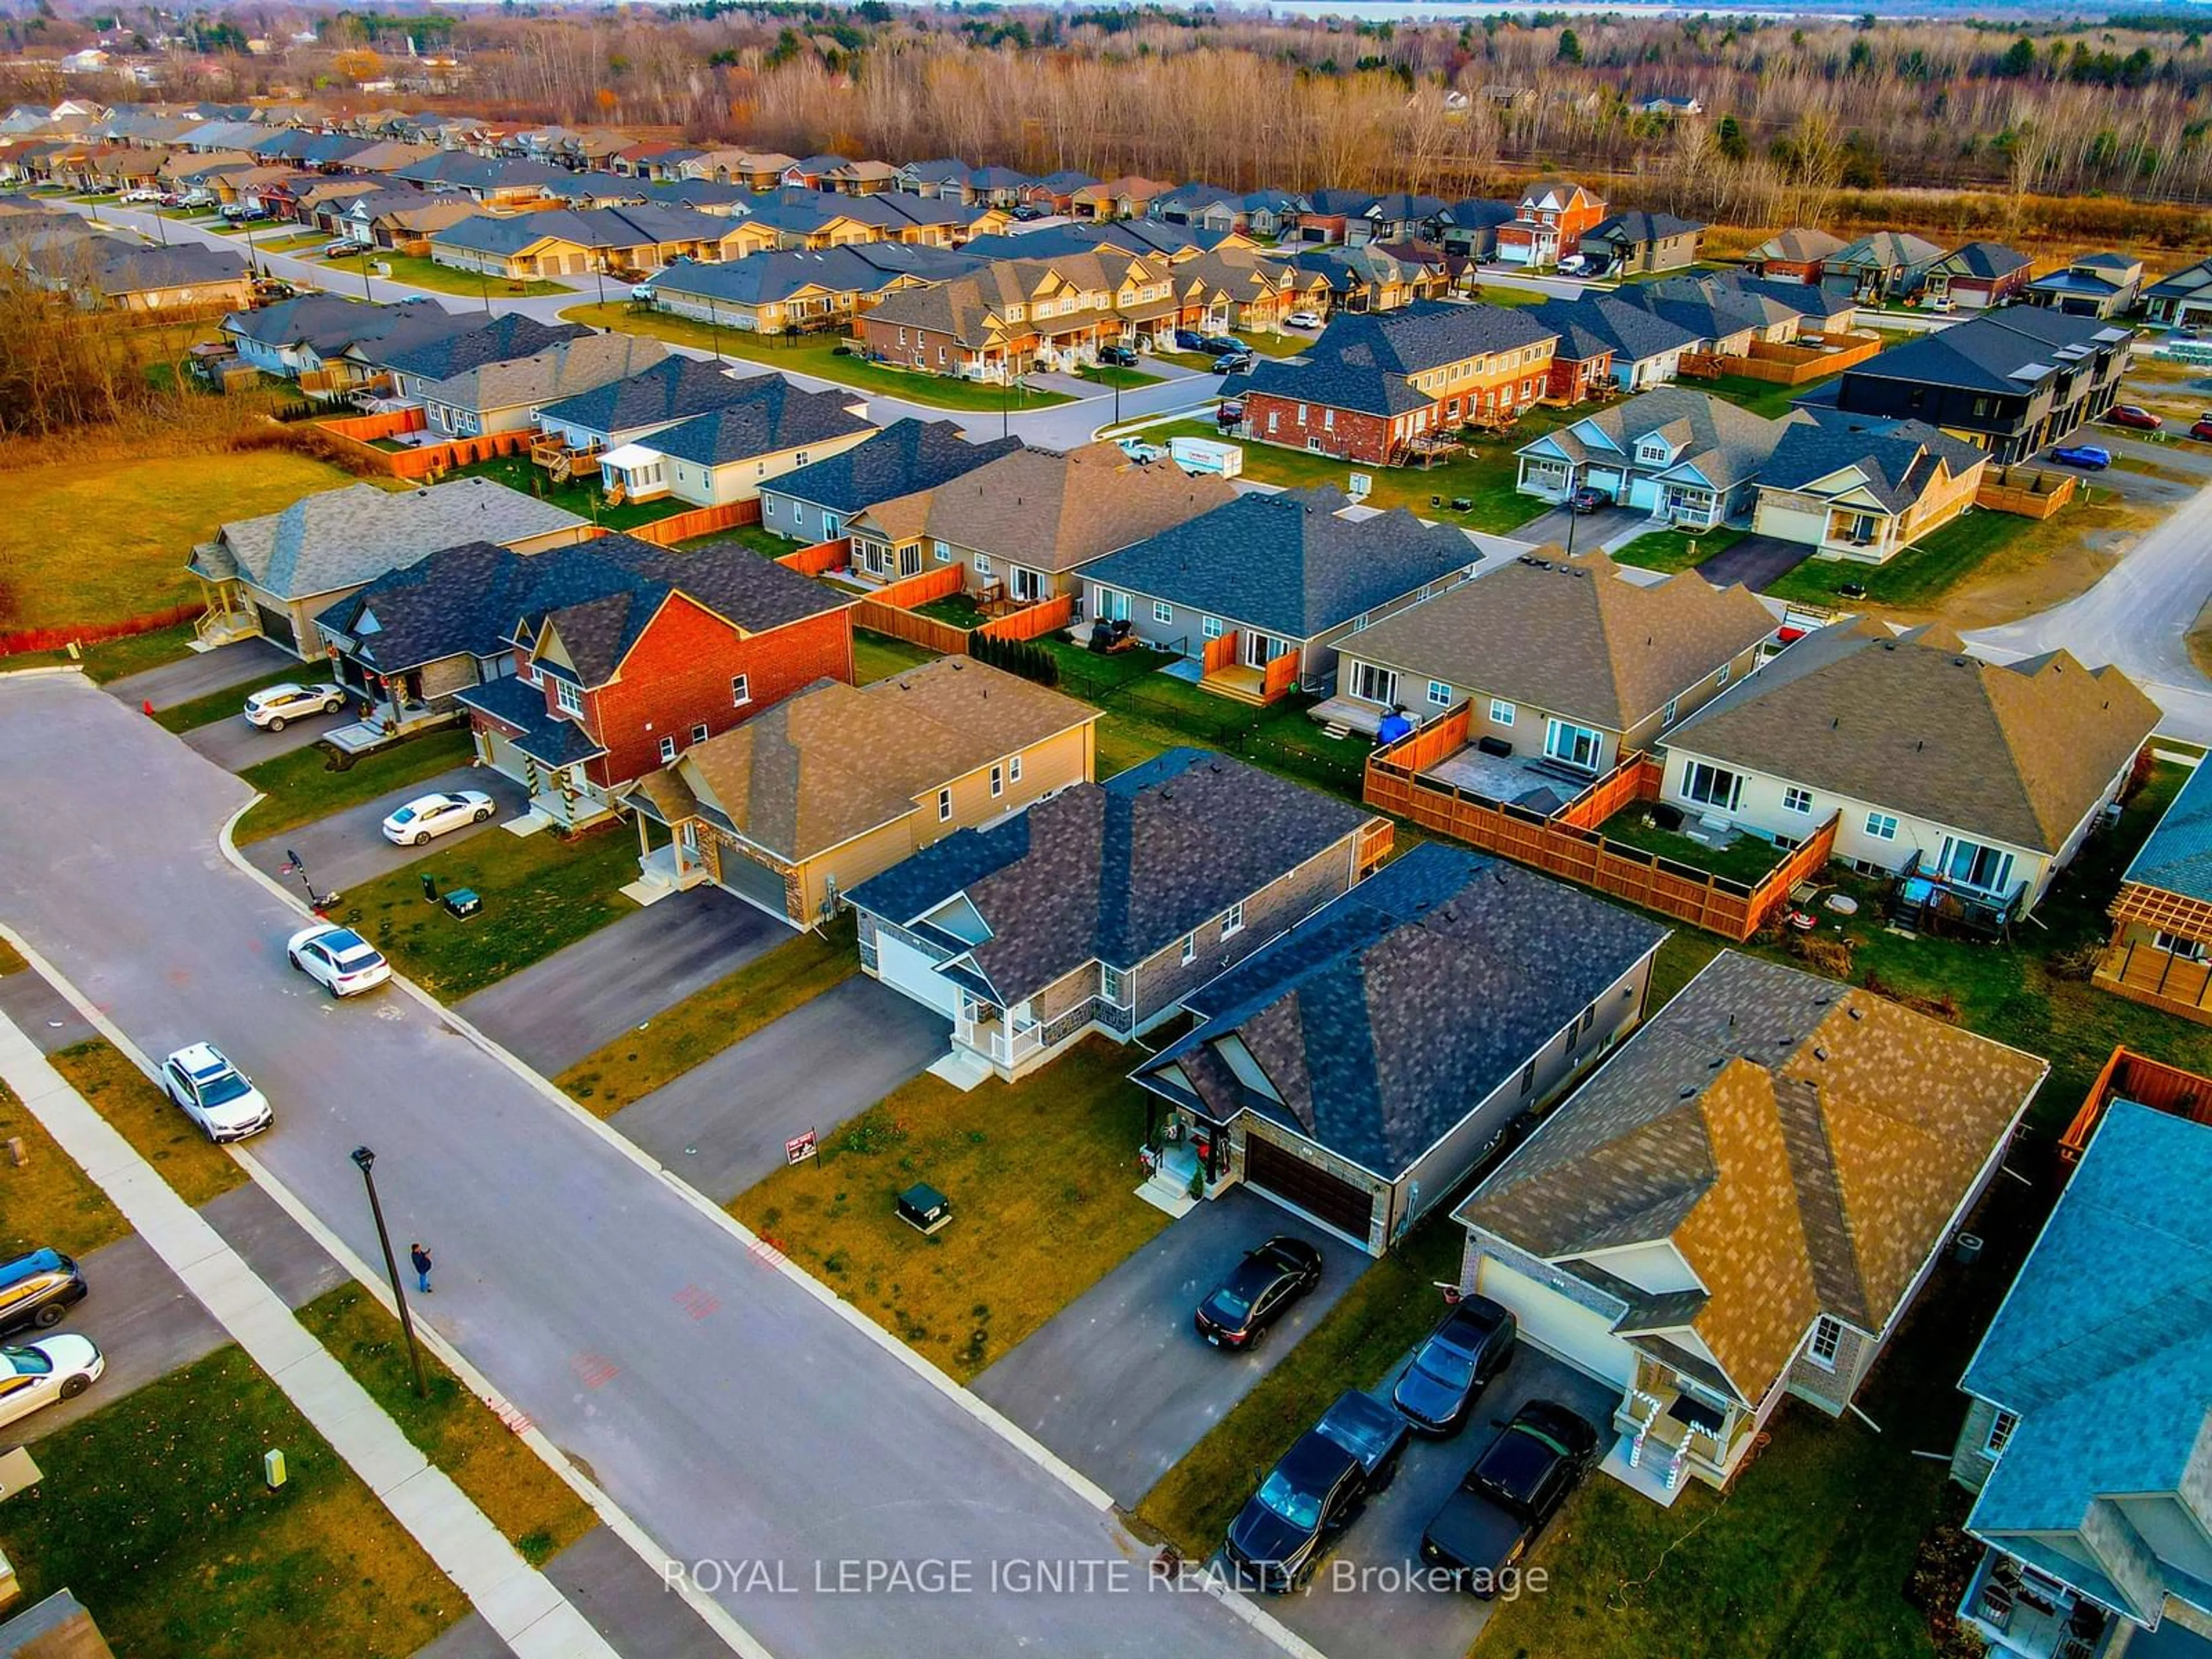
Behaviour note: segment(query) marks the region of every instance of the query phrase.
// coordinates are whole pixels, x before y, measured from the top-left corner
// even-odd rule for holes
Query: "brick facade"
[[[1543,396],[1545,402],[1573,404],[1592,397],[1611,382],[1614,354],[1608,350],[1591,358],[1574,359],[1555,355],[1548,367]]]
[[[1261,392],[1248,392],[1244,398],[1243,429],[1248,435],[1263,441],[1367,465],[1388,465],[1392,445],[1392,421],[1381,416],[1310,404]]]

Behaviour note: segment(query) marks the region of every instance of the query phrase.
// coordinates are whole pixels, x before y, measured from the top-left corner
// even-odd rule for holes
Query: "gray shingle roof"
[[[483,415],[491,411],[538,406],[625,379],[666,359],[672,353],[659,341],[623,333],[594,334],[587,331],[579,337],[566,339],[530,355],[493,361],[425,386],[421,395],[425,402]]]
[[[2212,764],[2194,769],[2127,868],[2123,881],[2212,902]]]
[[[483,712],[513,730],[515,746],[540,764],[556,769],[589,760],[605,752],[578,721],[556,717],[547,709],[544,689],[511,676],[471,686],[457,695],[459,703]]]
[[[1526,308],[1535,319],[1561,333],[1563,343],[1557,355],[1581,359],[1610,350],[1624,362],[1639,362],[1694,346],[1702,337],[1698,331],[1645,308],[1606,296],[1588,295],[1574,300],[1548,300]]]
[[[543,425],[562,424],[597,433],[616,434],[665,425],[751,398],[745,381],[733,378],[717,364],[683,356],[671,356],[640,373],[544,406],[539,412]]]
[[[1714,489],[1727,489],[1758,476],[1789,426],[1810,418],[1796,412],[1773,422],[1723,399],[1678,386],[1662,386],[1588,415],[1521,447],[1523,453],[1542,447],[1557,449],[1576,459],[1617,465],[1633,453],[1640,439],[1653,434],[1663,434],[1677,452],[1670,467],[1692,466]],[[1610,440],[1610,447],[1585,434],[1589,428]],[[1654,463],[1638,463],[1649,471]]]
[[[1656,244],[1707,228],[1702,222],[1687,220],[1668,213],[1638,210],[1613,213],[1583,234],[1583,240],[1638,246]]]
[[[854,410],[860,394],[843,390],[805,391],[772,372],[738,382],[750,392],[746,398],[662,430],[642,441],[650,448],[665,455],[711,467],[873,430],[872,423]]]
[[[1900,512],[1920,498],[1941,465],[1954,477],[1985,463],[1988,453],[1927,423],[1818,411],[1814,419],[1789,426],[1758,477],[1762,487],[1795,490],[1850,466],[1859,470],[1865,490],[1891,512]]]
[[[592,336],[592,330],[580,324],[549,325],[519,313],[511,313],[456,333],[444,333],[435,339],[380,351],[377,361],[382,368],[431,380],[442,380],[487,364],[526,357],[563,342]]]
[[[2087,350],[2124,337],[2126,330],[2103,319],[2070,316],[2053,309],[2017,305],[1983,314],[1888,349],[1845,374],[2020,395],[2057,374],[2063,360],[2057,355],[2070,348]]]
[[[876,295],[911,276],[937,282],[980,267],[985,261],[967,252],[884,241],[815,250],[767,250],[727,262],[703,263],[678,259],[653,277],[654,292],[745,306],[779,303],[802,291],[817,287],[840,294]]]
[[[1992,281],[2025,269],[2032,263],[2027,256],[2006,246],[1991,241],[1976,240],[1961,245],[1935,263],[1929,270],[1961,276]]]
[[[1301,365],[1268,358],[1259,362],[1246,382],[1253,392],[1380,415],[1397,415],[1428,406],[1432,398],[1412,387],[1404,378],[1474,356],[1532,345],[1556,337],[1556,331],[1520,308],[1423,301],[1391,312],[1342,313],[1334,316]]]
[[[840,454],[786,474],[773,481],[772,491],[848,516],[878,503],[947,483],[1022,447],[1020,439],[1002,438],[971,444],[956,422],[947,420],[925,421],[908,416]]]
[[[1415,848],[1186,1000],[1201,1024],[1139,1069],[1136,1080],[1173,1097],[1193,1098],[1218,1122],[1254,1109],[1384,1179],[1398,1179],[1667,936],[1668,929],[1577,890],[1482,854],[1433,842]],[[1240,1040],[1280,1099],[1243,1085],[1228,1065],[1193,1064],[1232,1035]]]

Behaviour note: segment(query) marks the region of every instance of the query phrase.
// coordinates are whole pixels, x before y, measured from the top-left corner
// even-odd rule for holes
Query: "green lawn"
[[[1436,1281],[1457,1281],[1466,1234],[1439,1208],[1384,1258],[1370,1267],[1303,1340],[1144,1497],[1136,1511],[1137,1518],[1169,1539],[1188,1560],[1205,1560],[1218,1547],[1226,1528],[1276,1461],[1338,1395],[1348,1389],[1371,1389],[1444,1313]]]
[[[44,1480],[0,1505],[0,1545],[20,1571],[26,1607],[66,1586],[90,1607],[114,1651],[134,1659],[260,1659],[313,1650],[353,1659],[407,1659],[468,1611],[468,1601],[242,1351],[230,1346],[124,1396],[36,1444]],[[262,1482],[263,1453],[283,1450],[289,1480],[273,1493]]]
[[[333,918],[360,931],[388,956],[397,968],[444,1001],[457,1001],[635,911],[636,906],[617,889],[638,878],[637,835],[624,820],[568,837],[550,830],[523,839],[496,830],[475,836],[441,852],[435,844],[416,863],[346,890]],[[441,893],[471,887],[483,897],[482,908],[471,918],[456,918],[441,903],[426,902],[421,884],[425,873],[434,878]]]
[[[917,645],[857,628],[854,635],[855,672],[860,684],[869,684],[901,674],[915,666],[937,659],[937,654]]]
[[[2053,534],[2050,527],[2065,520],[2067,511],[2047,521],[1975,508],[1934,531],[1881,566],[1809,557],[1766,587],[1769,596],[1826,606],[1863,602],[1918,607],[1936,601],[1994,555],[2018,543]],[[1838,590],[1851,584],[1864,587],[1864,594],[1846,599]]]
[[[234,838],[241,845],[266,839],[465,763],[474,752],[467,730],[446,726],[363,756],[345,771],[330,769],[330,753],[313,744],[247,767],[239,776],[265,796],[247,811],[235,829]]]
[[[1716,848],[1683,834],[1644,823],[1650,807],[1639,802],[1621,810],[1600,828],[1607,838],[1746,885],[1756,885],[1784,856],[1772,843],[1743,834],[1725,849]]]
[[[609,1116],[858,973],[860,968],[850,911],[821,930],[798,935],[590,1054],[555,1079],[557,1085],[598,1116]]]
[[[1102,364],[1092,364],[1078,370],[1078,378],[1093,382],[1108,390],[1117,389],[1127,391],[1158,383],[1165,377],[1127,368]]]
[[[307,685],[322,682],[317,667],[295,664],[237,685],[213,692],[159,710],[155,718],[165,729],[179,734],[203,725],[227,719],[242,719],[241,708],[249,694],[292,680]]]
[[[416,1395],[399,1322],[360,1285],[349,1284],[328,1292],[299,1310],[298,1318],[396,1422],[410,1441],[451,1479],[532,1565],[541,1565],[597,1523],[593,1512],[531,1448],[433,1355],[422,1355],[426,1395]]]
[[[191,622],[82,647],[78,659],[71,659],[66,649],[19,653],[0,659],[0,672],[37,666],[67,665],[74,661],[94,684],[102,684],[185,658],[196,633]]]
[[[1686,388],[1710,392],[1772,421],[1788,414],[1796,400],[1837,377],[1826,376],[1795,385],[1771,382],[1747,376],[1723,375],[1715,379],[1684,382]]]
[[[963,592],[930,600],[915,607],[916,612],[959,629],[971,630],[981,625],[987,618],[981,606],[969,595]]]
[[[800,550],[807,544],[798,543],[755,525],[732,526],[675,544],[672,550],[687,553],[734,540],[766,557],[775,559]]]
[[[50,1063],[166,1181],[186,1203],[197,1206],[246,1182],[243,1168],[222,1148],[210,1142],[166,1093],[125,1055],[104,1038],[94,1037],[64,1048],[50,1057]]]
[[[1617,562],[1671,574],[1692,568],[1739,541],[1746,532],[1723,527],[1693,535],[1678,531],[1651,532],[1635,538],[1611,555]]]
[[[595,468],[564,484],[554,484],[545,469],[535,465],[526,453],[491,459],[453,469],[449,477],[483,477],[616,532],[627,532],[690,510],[684,502],[667,498],[611,506],[605,502]]]
[[[58,1146],[4,1083],[0,1083],[0,1146],[20,1139],[25,1152],[24,1162],[0,1158],[0,1261],[46,1247],[78,1258],[131,1232],[129,1224],[101,1190]]]
[[[1146,1115],[1143,1093],[1127,1079],[1130,1051],[1093,1039],[1074,1048],[1016,1086],[989,1079],[968,1093],[923,1074],[842,1128],[823,1124],[820,1157],[775,1173],[732,1202],[731,1212],[923,1356],[963,1383],[1012,1348],[1168,1224],[1166,1216],[1135,1196]],[[895,1216],[894,1197],[915,1182],[927,1182],[951,1199],[956,1217],[945,1231],[926,1238]]]
[[[1018,392],[951,377],[896,368],[835,352],[840,336],[809,335],[794,341],[694,320],[629,305],[586,303],[566,308],[560,313],[564,319],[720,352],[725,356],[833,381],[910,402],[959,410],[1026,412],[1075,401],[1065,394],[1043,392]]]
[[[1513,287],[1479,285],[1477,297],[1482,302],[1502,307],[1522,307],[1541,304],[1552,296],[1542,291]]]
[[[567,295],[576,291],[562,283],[534,279],[519,282],[439,264],[425,257],[380,250],[368,257],[389,266],[389,276],[370,273],[374,281],[386,280],[435,291],[469,297],[480,297],[487,293],[495,298],[542,297]],[[365,261],[357,257],[325,264],[333,277],[359,276]]]

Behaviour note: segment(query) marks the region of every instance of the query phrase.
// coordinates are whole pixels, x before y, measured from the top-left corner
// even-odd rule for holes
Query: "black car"
[[[1441,1437],[1456,1433],[1463,1425],[1475,1398],[1507,1364],[1516,1340],[1517,1322],[1511,1312],[1487,1297],[1468,1296],[1450,1310],[1417,1352],[1393,1391],[1392,1401],[1418,1432]]]
[[[1130,348],[1119,345],[1109,345],[1098,349],[1097,360],[1102,364],[1115,367],[1132,368],[1138,367],[1139,361],[1138,353]]]
[[[1222,374],[1238,374],[1249,373],[1255,364],[1254,356],[1248,351],[1240,351],[1218,356],[1212,364],[1212,372]]]
[[[1205,337],[1194,331],[1179,328],[1174,331],[1174,347],[1177,351],[1197,352],[1205,349]]]
[[[1490,1600],[1595,1462],[1600,1440],[1597,1430],[1577,1413],[1553,1401],[1533,1399],[1502,1429],[1424,1531],[1420,1553],[1431,1565],[1449,1571],[1458,1587]]]
[[[1218,356],[1228,355],[1249,354],[1249,349],[1244,343],[1232,336],[1224,335],[1202,335],[1198,337],[1197,345],[1199,349]]]
[[[1275,1236],[1247,1253],[1228,1276],[1198,1307],[1193,1318],[1197,1333],[1214,1346],[1235,1349],[1256,1347],[1267,1328],[1297,1300],[1319,1284],[1322,1256],[1313,1245],[1291,1236]]]
[[[0,1335],[27,1328],[47,1329],[60,1322],[69,1309],[88,1295],[88,1287],[73,1259],[47,1248],[0,1263]]]
[[[1281,1459],[1230,1527],[1223,1551],[1238,1586],[1276,1593],[1288,1591],[1308,1580],[1331,1539],[1358,1515],[1370,1490],[1367,1472],[1359,1456],[1317,1428],[1304,1435]]]
[[[1027,222],[1048,216],[1048,209],[1034,203],[1030,203],[1016,206],[1012,211],[1012,218],[1017,222]]]
[[[1572,492],[1568,502],[1571,512],[1577,515],[1590,514],[1614,504],[1614,498],[1611,492],[1594,486],[1583,486]]]

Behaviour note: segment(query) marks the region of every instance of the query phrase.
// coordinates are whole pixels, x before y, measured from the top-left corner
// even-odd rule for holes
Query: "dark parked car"
[[[1485,1297],[1468,1297],[1450,1310],[1417,1352],[1393,1391],[1392,1403],[1405,1414],[1416,1431],[1440,1437],[1456,1433],[1463,1425],[1475,1398],[1507,1364],[1516,1340],[1517,1320],[1506,1308]]]
[[[1011,216],[1015,221],[1027,222],[1048,216],[1049,209],[1032,202],[1016,206],[1012,211]]]
[[[40,1249],[0,1264],[0,1336],[26,1328],[46,1329],[59,1322],[70,1307],[85,1297],[89,1289],[74,1260],[50,1249]]]
[[[2100,471],[2111,467],[2112,458],[2111,453],[2103,447],[2088,445],[2075,445],[2057,448],[2051,452],[2050,459],[2053,463],[2089,471]]]
[[[1197,352],[1206,349],[1204,337],[1195,331],[1178,328],[1174,332],[1175,349],[1179,351]]]
[[[1231,1524],[1224,1551],[1241,1585],[1272,1591],[1287,1591],[1310,1577],[1331,1539],[1360,1514],[1368,1498],[1386,1489],[1395,1478],[1408,1435],[1402,1418],[1370,1396],[1355,1390],[1342,1395],[1316,1425],[1287,1452]]]
[[[1214,373],[1223,374],[1239,374],[1249,373],[1255,365],[1255,356],[1248,351],[1238,351],[1222,355],[1216,358],[1211,366]]]
[[[1202,350],[1217,355],[1249,354],[1250,349],[1241,340],[1228,335],[1201,335],[1199,340],[1199,348]]]
[[[1611,492],[1597,487],[1586,485],[1577,489],[1569,497],[1568,505],[1572,514],[1578,515],[1590,514],[1614,504],[1614,497]]]
[[[1193,1318],[1196,1331],[1213,1346],[1232,1348],[1256,1347],[1266,1331],[1292,1304],[1318,1285],[1322,1269],[1321,1253],[1307,1242],[1291,1236],[1275,1236],[1247,1253],[1222,1284],[1199,1305]]]
[[[1139,359],[1137,352],[1128,347],[1119,345],[1108,345],[1098,349],[1097,357],[1100,363],[1115,367],[1134,368],[1139,365]]]
[[[2192,439],[2203,441],[2212,441],[2212,416],[2201,416],[2189,429],[2187,435]]]
[[[1503,1575],[1516,1566],[1596,1459],[1599,1431],[1577,1414],[1553,1401],[1532,1400],[1502,1429],[1424,1531],[1420,1550],[1425,1561],[1453,1573],[1458,1587],[1486,1600],[1498,1593]]]
[[[2112,406],[2106,417],[2112,424],[2131,428],[2154,431],[2160,429],[2163,423],[2161,417],[2138,405],[2121,404]]]

